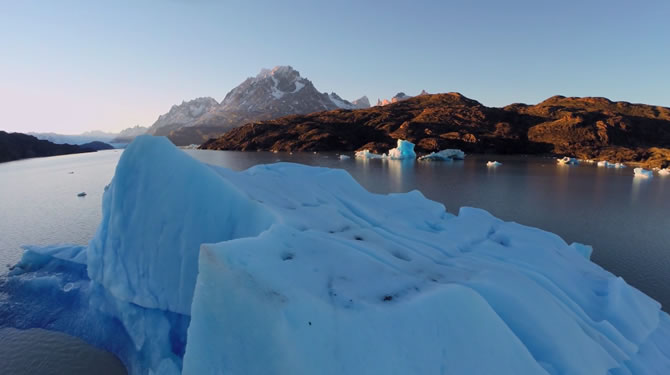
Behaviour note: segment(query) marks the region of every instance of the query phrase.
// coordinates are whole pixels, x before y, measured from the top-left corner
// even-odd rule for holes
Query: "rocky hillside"
[[[221,137],[204,143],[202,148],[233,150],[328,151],[350,151],[362,149],[383,152],[395,146],[396,139],[406,139],[416,144],[416,150],[421,154],[448,148],[460,148],[467,152],[483,152],[568,155],[583,158],[605,159],[615,161],[636,162],[648,166],[665,166],[670,164],[670,108],[610,101],[604,98],[570,98],[555,96],[535,105],[515,104],[502,108],[492,108],[456,93],[442,94],[426,94],[386,105],[357,110],[337,110],[302,115],[288,116],[274,120],[251,123],[232,130]]]
[[[75,145],[65,144],[57,144],[44,140],[40,140],[33,136],[20,133],[8,133],[0,130],[0,162],[4,162],[28,158],[50,156],[78,153],[91,152],[94,150]]]
[[[335,93],[323,93],[317,90],[311,81],[301,76],[298,71],[289,66],[279,66],[272,69],[263,69],[258,75],[247,79],[228,93],[220,104],[211,98],[201,98],[175,106],[166,114],[159,117],[149,130],[149,134],[167,136],[177,145],[199,144],[212,137],[218,136],[234,128],[249,122],[272,119],[292,114],[304,114],[327,110],[365,108],[369,107],[369,101],[366,96],[352,102],[343,99]]]

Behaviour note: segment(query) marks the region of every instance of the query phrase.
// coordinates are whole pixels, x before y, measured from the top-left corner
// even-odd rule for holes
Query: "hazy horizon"
[[[564,2],[557,4],[517,1],[503,3],[482,1],[464,3],[386,1],[384,6],[347,1],[321,4],[305,1],[230,4],[207,0],[193,1],[171,0],[96,4],[80,1],[59,2],[29,1],[4,5],[0,21],[0,54],[0,90],[1,130],[77,134],[91,130],[116,131],[137,125],[149,126],[173,105],[207,95],[221,101],[227,92],[262,69],[280,65],[291,65],[323,92],[335,92],[349,101],[366,95],[372,103],[401,91],[414,96],[424,89],[431,93],[457,91],[488,106],[502,106],[516,102],[536,103],[554,95],[599,97],[670,107],[670,78],[667,72],[670,50],[661,47],[668,44],[670,2],[654,1],[637,4],[622,1]]]

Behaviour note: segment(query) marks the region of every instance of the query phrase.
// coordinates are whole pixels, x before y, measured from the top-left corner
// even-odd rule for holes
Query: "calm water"
[[[593,165],[567,166],[557,165],[554,159],[516,156],[471,155],[461,162],[419,162],[339,160],[335,154],[297,154],[250,153],[188,150],[189,154],[204,162],[241,170],[256,164],[286,161],[346,169],[367,189],[377,193],[404,192],[417,189],[429,198],[443,203],[450,212],[456,213],[460,206],[482,207],[503,219],[537,227],[559,234],[568,242],[576,241],[594,246],[593,260],[662,303],[668,311],[670,301],[670,177],[656,176],[650,180],[633,179],[631,168],[621,169],[599,168]],[[22,244],[86,243],[93,235],[101,217],[100,204],[103,188],[110,181],[121,151],[115,150],[95,153],[36,159],[0,164],[0,263],[14,264],[20,257]],[[73,371],[64,362],[62,354],[52,348],[59,345],[74,348],[75,353],[65,357],[74,360],[96,355],[98,365],[87,373],[98,374],[102,368],[111,368],[119,361],[86,345],[74,345],[68,340],[51,339],[52,346],[30,345],[23,352],[25,359],[51,365],[65,373],[87,374],[82,370]],[[0,347],[27,339],[20,333],[0,330]],[[485,167],[486,160],[502,161],[503,166],[493,169]],[[6,350],[0,350],[0,365],[10,360]],[[83,191],[89,194],[81,199],[76,195]]]

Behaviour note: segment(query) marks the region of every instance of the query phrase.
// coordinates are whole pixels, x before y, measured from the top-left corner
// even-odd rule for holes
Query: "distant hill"
[[[57,144],[44,140],[40,140],[33,136],[20,133],[8,133],[0,130],[0,162],[4,162],[28,158],[50,156],[88,152],[92,152],[93,150],[81,147],[77,145],[63,144]]]
[[[206,149],[243,150],[316,151],[350,151],[364,149],[383,152],[395,146],[396,139],[405,139],[415,143],[418,153],[426,153],[447,148],[459,148],[467,152],[479,152],[570,155],[579,158],[631,162],[650,167],[670,166],[670,108],[613,101],[603,98],[582,98],[555,96],[535,105],[514,104],[501,108],[487,107],[458,93],[443,94],[424,94],[385,105],[356,110],[335,110],[302,115],[288,116],[273,120],[250,123],[232,130],[217,139],[212,139],[201,146]]]
[[[105,142],[111,142],[116,135],[112,133],[108,133],[99,131],[92,131],[74,135],[54,133],[45,133],[29,132],[27,134],[42,140],[46,140],[58,144],[66,144],[79,145],[96,141]]]
[[[129,143],[133,141],[137,136],[142,135],[147,133],[148,129],[147,127],[143,127],[137,124],[135,127],[126,128],[114,136],[114,138],[109,142],[114,143]]]
[[[114,146],[111,145],[104,142],[96,141],[92,142],[86,143],[85,144],[79,145],[82,149],[85,149],[95,151],[114,149]]]
[[[218,136],[234,128],[249,122],[272,119],[291,114],[303,114],[327,110],[365,108],[370,107],[368,97],[362,97],[350,103],[333,92],[329,94],[318,91],[310,80],[301,76],[299,72],[290,66],[278,66],[272,69],[263,69],[258,75],[247,79],[228,93],[221,103],[209,97],[195,99],[172,107],[169,112],[161,116],[148,130],[149,134],[166,136],[177,145],[200,144],[210,138]]]

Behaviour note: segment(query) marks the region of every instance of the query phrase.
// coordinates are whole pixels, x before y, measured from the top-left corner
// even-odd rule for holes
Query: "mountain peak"
[[[287,65],[288,66],[276,66],[271,69],[264,68],[257,74],[256,79],[262,79],[270,77],[283,78],[283,77],[293,79],[297,79],[301,78],[300,73],[291,66]]]
[[[324,93],[317,90],[309,79],[302,77],[299,72],[289,65],[280,65],[270,69],[263,69],[254,77],[250,77],[228,92],[220,104],[208,105],[204,106],[200,103],[186,102],[179,106],[174,106],[168,114],[162,115],[149,131],[153,135],[169,135],[176,144],[186,144],[202,142],[204,137],[217,136],[233,128],[249,122],[270,119],[293,114],[303,114],[328,110],[366,108],[370,106],[367,98],[354,104],[333,93]]]
[[[367,96],[362,96],[362,97],[351,102],[352,106],[353,104],[355,108],[360,109],[369,108],[370,106],[370,102]]]

